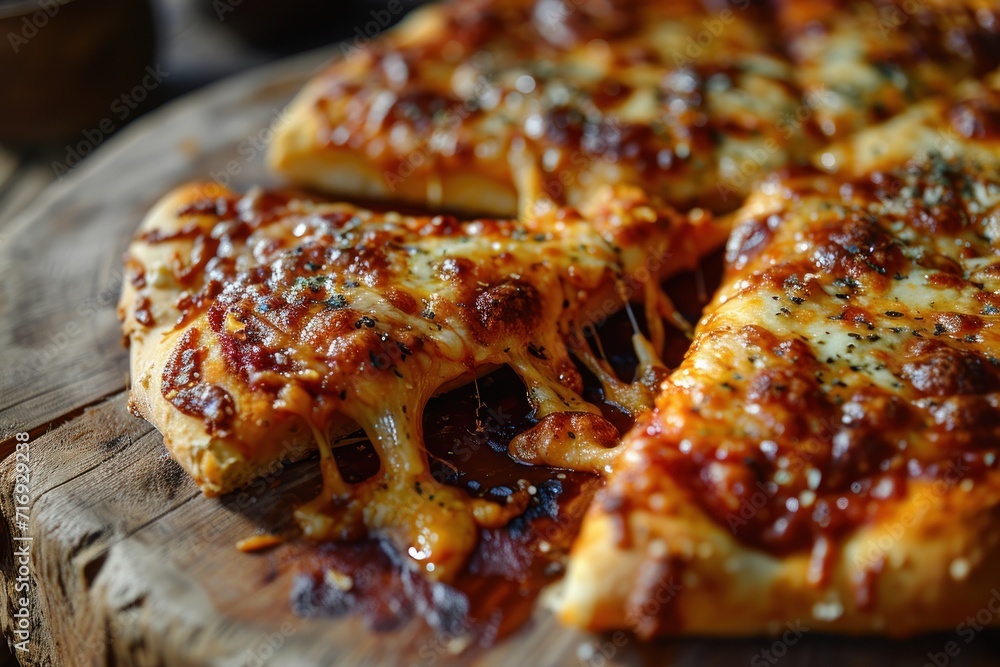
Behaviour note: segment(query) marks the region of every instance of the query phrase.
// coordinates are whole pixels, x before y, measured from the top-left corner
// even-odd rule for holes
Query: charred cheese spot
[[[854,1],[822,0],[818,2],[783,2],[777,4],[777,18],[782,28],[795,69],[797,83],[802,87],[807,111],[804,115],[827,136],[843,136],[875,121],[880,121],[904,110],[916,100],[948,91],[956,80],[985,73],[996,67],[998,33],[991,17],[995,12],[976,2],[876,3]]]
[[[205,352],[199,345],[199,331],[191,328],[183,334],[167,361],[162,376],[161,390],[165,398],[182,413],[202,419],[211,434],[224,437],[231,432],[236,413],[234,401],[227,391],[216,385],[206,382],[202,375],[202,364]]]
[[[536,288],[523,280],[511,279],[477,291],[474,303],[474,313],[475,321],[478,326],[476,336],[484,344],[491,340],[530,339],[530,334],[539,321],[542,307],[541,297]],[[545,356],[544,351],[533,346],[532,354],[544,360]]]
[[[900,373],[912,386],[920,396],[944,397],[957,395],[984,394],[1000,390],[1000,368],[991,364],[974,352],[955,348],[938,341],[923,339],[913,339],[908,343]]]
[[[881,289],[898,272],[903,260],[901,251],[888,234],[870,217],[851,215],[846,218],[821,229],[811,240],[815,248],[813,255],[814,270],[871,284],[873,289]]]
[[[753,259],[759,251],[766,247],[772,236],[775,228],[782,221],[778,215],[769,215],[762,217],[754,216],[744,220],[734,227],[727,244],[726,255],[726,262],[738,270],[743,268],[747,262]]]
[[[905,495],[911,480],[944,481],[954,465],[961,465],[963,484],[981,484],[999,452],[1000,336],[985,306],[993,297],[984,284],[967,280],[970,270],[992,263],[996,252],[991,240],[975,232],[993,205],[992,190],[1000,180],[1000,162],[974,163],[932,155],[887,171],[843,181],[807,174],[787,177],[753,198],[737,221],[728,256],[732,266],[701,323],[685,361],[664,383],[650,427],[627,438],[619,480],[611,479],[610,504],[647,506],[658,484],[674,486],[745,543],[778,555],[813,550],[822,577],[826,542],[857,530]],[[633,496],[637,475],[646,491]]]
[[[223,206],[218,199],[186,208],[196,220],[185,243],[148,234],[141,244],[170,244],[175,266],[188,272],[173,292],[181,338],[164,371],[163,394],[178,410],[200,418],[217,438],[234,435],[252,407],[254,422],[280,424],[292,418],[309,426],[319,451],[324,484],[317,498],[296,510],[296,519],[308,539],[355,539],[370,533],[385,536],[431,577],[449,580],[461,570],[481,527],[496,528],[526,510],[531,494],[521,488],[502,503],[475,497],[433,479],[423,432],[423,408],[432,397],[500,366],[508,366],[522,379],[537,425],[511,448],[530,462],[606,474],[617,452],[618,431],[581,394],[584,384],[566,346],[571,332],[622,307],[629,296],[614,292],[615,281],[630,280],[638,300],[651,293],[649,287],[687,260],[669,261],[668,248],[686,233],[685,219],[631,190],[596,192],[593,222],[572,209],[555,210],[523,222],[409,217],[254,192]],[[378,468],[359,480],[342,471],[335,455],[339,437],[361,427],[378,459]],[[633,415],[649,407],[649,385],[665,372],[650,344],[637,334],[636,345],[642,364],[639,388],[620,382],[620,395],[647,397],[628,404]],[[225,368],[226,390],[203,381],[209,350],[212,364]]]

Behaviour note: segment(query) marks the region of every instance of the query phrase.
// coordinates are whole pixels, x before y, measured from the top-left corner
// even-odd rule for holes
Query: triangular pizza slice
[[[681,1],[477,0],[438,3],[415,11],[401,25],[374,38],[346,44],[340,57],[307,85],[289,109],[270,153],[272,167],[290,180],[341,196],[370,198],[508,216],[554,202],[580,205],[597,186],[610,183],[636,183],[675,206],[733,210],[759,176],[808,155],[811,135],[796,114],[801,104],[789,66],[761,3]]]
[[[635,188],[602,189],[581,212],[564,208],[522,221],[399,215],[322,202],[292,193],[254,191],[243,197],[213,184],[194,184],[170,193],[148,216],[129,248],[120,312],[131,351],[132,379],[131,408],[162,431],[168,449],[207,494],[223,493],[319,448],[324,484],[320,497],[295,513],[306,536],[322,541],[374,534],[390,538],[435,578],[447,579],[456,572],[475,543],[477,527],[502,525],[522,511],[530,493],[521,488],[503,503],[474,498],[431,478],[422,433],[423,408],[431,397],[506,364],[524,383],[538,424],[511,443],[515,455],[526,461],[602,473],[614,458],[619,432],[581,393],[581,376],[567,349],[603,381],[606,397],[634,416],[652,405],[652,388],[666,372],[656,354],[663,341],[662,324],[633,339],[642,364],[635,383],[625,384],[589,349],[581,330],[635,300],[655,324],[672,314],[669,300],[660,290],[659,279],[688,266],[726,234],[708,215],[686,217],[654,204]],[[341,436],[360,429],[369,437],[381,463],[377,473],[361,482],[345,479],[332,453]]]
[[[573,552],[559,608],[563,620],[593,629],[629,628],[644,636],[675,634],[741,635],[780,631],[787,621],[826,631],[899,635],[954,627],[986,604],[1000,582],[1000,357],[1000,96],[992,90],[976,90],[958,101],[927,103],[816,158],[819,164],[838,164],[843,171],[768,178],[737,214],[723,282],[700,322],[685,360],[663,384],[654,409],[629,433],[608,485],[593,503]]]

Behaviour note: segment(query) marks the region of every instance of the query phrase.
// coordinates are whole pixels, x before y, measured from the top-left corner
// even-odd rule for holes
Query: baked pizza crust
[[[440,209],[506,216],[530,214],[538,206],[583,205],[597,188],[610,184],[635,184],[677,207],[700,206],[715,211],[731,211],[760,176],[806,157],[814,141],[806,126],[792,119],[800,102],[793,93],[792,70],[783,60],[759,7],[712,7],[697,1],[646,0],[602,6],[576,3],[490,2],[442,2],[413,11],[402,23],[361,48],[350,48],[307,84],[290,106],[269,153],[270,167],[291,181],[339,196],[361,196]]]
[[[993,89],[976,85],[956,100],[935,100],[831,149],[838,173],[769,179],[737,214],[727,249],[728,273],[696,330],[694,341],[684,361],[662,385],[656,408],[629,433],[611,479],[589,510],[555,605],[561,620],[591,630],[627,629],[643,635],[748,635],[783,632],[789,622],[822,632],[900,636],[954,628],[985,607],[1000,583],[1000,468],[1000,340],[997,336],[1000,190],[1000,100]]]
[[[158,202],[144,220],[126,257],[126,276],[118,308],[125,338],[129,345],[132,383],[129,404],[130,411],[156,426],[164,436],[164,446],[192,477],[206,495],[212,496],[244,486],[259,477],[276,473],[284,461],[298,460],[316,448],[307,424],[292,415],[276,420],[267,401],[241,400],[237,404],[242,425],[239,431],[223,435],[211,433],[202,419],[181,412],[165,399],[161,390],[164,370],[172,352],[186,330],[175,326],[178,315],[175,304],[183,289],[171,277],[171,263],[191,255],[193,242],[187,239],[151,244],[137,240],[145,233],[158,233],[167,236],[196,220],[178,216],[178,212],[192,205],[222,196],[227,190],[210,182],[179,186]],[[203,381],[224,388],[232,395],[241,395],[216,353],[202,364]],[[141,265],[143,280],[156,287],[139,296],[134,278]],[[156,325],[148,327],[137,321],[136,312],[145,306]],[[199,221],[207,225],[215,221],[207,215]]]
[[[909,109],[915,103],[934,95],[948,94],[957,81],[982,75],[1000,65],[1000,10],[995,3],[977,0],[863,1],[821,0],[775,0],[775,12],[810,120],[825,137],[841,139]]]
[[[375,159],[356,147],[330,144],[331,120],[323,111],[328,100],[343,114],[348,97],[330,94],[340,82],[362,82],[372,75],[377,62],[368,49],[353,47],[330,67],[330,73],[312,79],[289,106],[271,144],[268,156],[270,167],[293,183],[318,190],[330,196],[358,200],[388,201],[400,204],[502,217],[512,217],[518,213],[517,191],[502,155],[492,160],[477,160],[475,168],[455,169],[428,169],[437,152],[430,137],[424,136],[390,161]],[[446,34],[446,13],[438,6],[428,6],[413,11],[381,41],[391,41],[392,48],[403,49],[442,40]],[[452,106],[461,109],[453,100]]]
[[[954,628],[986,605],[1000,581],[995,565],[1000,555],[1000,476],[995,472],[968,492],[947,483],[912,484],[906,500],[845,540],[832,542],[830,557],[836,564],[821,585],[816,579],[810,553],[779,557],[745,546],[728,529],[702,512],[696,501],[673,486],[633,478],[616,482],[636,485],[627,492],[659,493],[661,510],[611,513],[596,500],[577,540],[566,578],[554,602],[563,623],[593,631],[627,629],[647,638],[659,635],[746,636],[783,633],[789,623],[817,632],[884,635],[898,637]],[[620,544],[615,538],[625,529],[630,542]],[[628,446],[642,447],[634,438]],[[641,453],[634,462],[641,466]]]
[[[356,200],[389,201],[405,205],[505,217],[515,216],[518,210],[518,194],[512,183],[473,172],[460,172],[433,174],[418,172],[396,179],[377,164],[350,150],[333,148],[315,150],[314,137],[318,135],[318,118],[310,111],[308,99],[302,99],[289,110],[289,129],[277,134],[271,146],[270,167],[291,182],[320,191],[334,197]]]

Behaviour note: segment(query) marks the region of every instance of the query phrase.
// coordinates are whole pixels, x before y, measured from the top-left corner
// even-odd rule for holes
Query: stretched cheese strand
[[[319,444],[324,483],[320,495],[295,513],[306,535],[316,540],[356,538],[371,530],[389,537],[433,578],[447,580],[461,568],[475,544],[479,527],[499,527],[524,512],[531,498],[524,483],[503,504],[467,496],[462,490],[441,484],[430,475],[422,430],[422,410],[432,395],[470,372],[466,367],[437,364],[407,375],[408,391],[382,394],[377,385],[357,394],[352,402],[334,408],[357,422],[368,435],[382,463],[375,477],[349,486],[341,476],[323,429],[315,427],[315,416],[308,419]],[[599,408],[580,397],[580,381],[575,369],[559,365],[567,351],[556,327],[546,327],[534,337],[535,343],[527,346],[515,332],[491,347],[504,349],[503,359],[523,381],[539,424],[514,438],[509,446],[512,455],[526,462],[602,474],[611,472],[619,450],[619,431],[602,416]],[[653,381],[666,372],[653,344],[644,336],[637,329],[632,340],[639,363],[634,383],[620,382],[606,361],[597,359],[579,333],[575,355],[599,378],[609,399],[634,416],[651,407]],[[644,284],[647,306],[656,309],[646,318],[658,324],[662,341],[661,304],[669,304],[655,277]]]
[[[596,406],[582,398],[583,382],[566,346],[579,324],[636,300],[645,304],[652,342],[639,333],[635,317],[633,343],[640,363],[635,383],[623,382],[582,343],[573,353],[599,378],[609,398],[634,416],[651,407],[651,388],[665,371],[658,355],[666,336],[661,317],[672,315],[672,306],[660,287],[667,248],[671,248],[681,223],[634,190],[602,190],[586,217],[571,209],[547,211],[537,157],[515,147],[510,157],[536,167],[522,170],[522,201],[540,205],[521,223],[478,221],[464,223],[442,216],[424,220],[393,214],[379,215],[346,207],[322,208],[267,224],[252,240],[271,271],[262,285],[255,275],[226,292],[224,326],[216,332],[250,360],[262,359],[260,345],[281,362],[247,370],[251,382],[282,386],[273,408],[300,416],[309,426],[319,449],[323,486],[317,497],[297,510],[296,517],[305,535],[314,540],[356,539],[373,533],[391,540],[433,578],[448,579],[458,572],[475,545],[479,527],[502,526],[526,510],[531,497],[523,484],[502,503],[469,496],[465,491],[434,480],[422,432],[423,409],[432,396],[469,381],[482,370],[507,365],[523,380],[537,423],[509,443],[509,451],[522,461],[600,474],[610,472],[617,457],[620,434]],[[335,420],[365,431],[381,463],[378,472],[362,482],[348,483],[333,454],[329,431]]]
[[[540,214],[553,209],[554,205],[545,191],[543,173],[539,156],[529,148],[527,142],[521,137],[515,137],[508,152],[508,161],[511,165],[512,173],[518,195],[518,218],[527,222],[536,219]]]
[[[634,417],[643,411],[652,408],[653,397],[649,389],[640,383],[626,383],[620,380],[605,359],[597,357],[582,333],[577,333],[571,350],[574,355],[598,380],[602,387],[606,400],[620,407]]]
[[[410,410],[396,396],[390,397],[377,418],[363,426],[370,436],[382,463],[377,477],[364,481],[365,523],[369,528],[387,534],[430,574],[435,578],[448,579],[460,569],[474,545],[478,533],[469,497],[460,489],[438,483],[430,474],[422,434],[422,411],[430,392],[425,391],[422,396],[414,396]]]
[[[341,405],[338,409],[349,413],[368,435],[381,461],[380,469],[374,477],[353,485],[345,483],[334,458],[324,429],[316,426],[311,410],[309,421],[320,450],[323,486],[319,496],[296,510],[295,516],[307,537],[316,540],[358,539],[372,530],[388,537],[435,579],[448,580],[461,568],[475,544],[479,527],[499,527],[523,513],[531,498],[524,483],[502,504],[478,498],[470,498],[460,489],[440,483],[430,474],[427,453],[423,443],[422,415],[426,402],[434,392],[428,389],[430,383],[420,382],[413,393],[387,395],[377,410],[356,410]]]
[[[665,349],[666,339],[666,334],[660,306],[662,302],[661,295],[666,298],[669,304],[669,297],[662,293],[662,289],[653,279],[644,283],[644,307],[649,336],[653,349],[661,353]]]
[[[510,451],[523,461],[603,474],[616,462],[619,431],[582,397],[583,381],[566,345],[575,328],[617,310],[631,300],[645,303],[652,342],[637,334],[633,340],[641,364],[635,387],[621,381],[586,348],[576,354],[601,380],[607,395],[634,415],[649,407],[648,388],[662,369],[656,354],[666,338],[660,317],[673,309],[657,284],[664,275],[682,269],[714,235],[710,226],[694,225],[631,186],[599,188],[581,210],[552,208],[538,156],[515,144],[510,159],[524,162],[518,189],[527,208],[524,219],[462,221],[450,216],[416,217],[311,201],[289,194],[256,192],[245,196],[201,188],[170,225],[193,222],[189,262],[176,254],[174,236],[145,234],[130,251],[146,259],[134,271],[155,274],[157,265],[174,266],[175,282],[201,271],[212,279],[174,294],[149,284],[143,290],[160,303],[174,298],[178,327],[214,336],[214,345],[193,347],[193,334],[166,349],[172,375],[201,371],[207,390],[190,400],[160,391],[173,408],[202,421],[224,458],[234,450],[246,455],[249,467],[282,455],[268,444],[248,453],[235,431],[263,444],[274,424],[298,434],[306,424],[319,452],[323,488],[294,514],[306,537],[317,541],[380,536],[390,540],[432,576],[444,580],[456,574],[474,547],[479,527],[503,525],[526,509],[531,498],[524,483],[501,504],[435,481],[421,429],[424,407],[433,395],[459,386],[487,370],[509,365],[525,383],[537,424],[510,442]],[[334,440],[361,427],[369,438],[381,464],[374,476],[354,483],[334,457]],[[217,492],[238,483],[192,464],[188,466]],[[616,281],[629,284],[629,299],[616,298]]]
[[[511,367],[525,383],[528,398],[536,417],[541,418],[560,412],[581,412],[600,415],[600,408],[586,401],[575,391],[552,379],[550,375],[539,369],[527,359],[527,354],[510,353]]]

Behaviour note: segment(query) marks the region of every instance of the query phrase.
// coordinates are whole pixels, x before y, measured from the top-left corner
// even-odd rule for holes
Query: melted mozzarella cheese
[[[538,424],[511,442],[511,452],[527,462],[601,473],[609,471],[618,451],[618,431],[581,394],[582,382],[567,345],[582,328],[602,320],[630,300],[645,301],[650,322],[671,311],[658,283],[664,276],[689,265],[720,232],[706,215],[692,221],[654,205],[636,188],[606,189],[598,192],[582,213],[554,209],[521,222],[486,220],[462,222],[450,217],[416,218],[294,199],[269,204],[271,195],[257,191],[226,206],[243,216],[234,222],[223,212],[214,223],[200,202],[188,258],[175,262],[176,271],[185,272],[187,263],[205,262],[202,277],[182,292],[144,288],[159,303],[170,302],[180,322],[166,340],[188,331],[176,342],[171,359],[204,358],[225,372],[196,371],[234,406],[235,415],[228,427],[238,438],[247,405],[256,405],[258,424],[300,419],[311,431],[320,454],[323,486],[318,497],[295,512],[304,535],[315,540],[353,539],[371,532],[390,537],[434,578],[454,577],[475,543],[478,527],[499,527],[524,510],[530,496],[520,488],[503,504],[472,497],[431,477],[422,431],[424,406],[431,397],[502,365],[510,366],[523,381]],[[583,363],[599,371],[610,398],[633,415],[652,406],[652,386],[665,374],[655,345],[636,332],[635,343],[642,364],[635,384],[620,382],[605,363],[579,344],[573,350]],[[347,480],[335,461],[333,441],[359,426],[366,433],[381,461],[378,474],[359,483]],[[157,244],[148,235],[131,248],[136,262]],[[195,231],[214,229],[218,240],[214,251],[196,248],[210,243]]]

